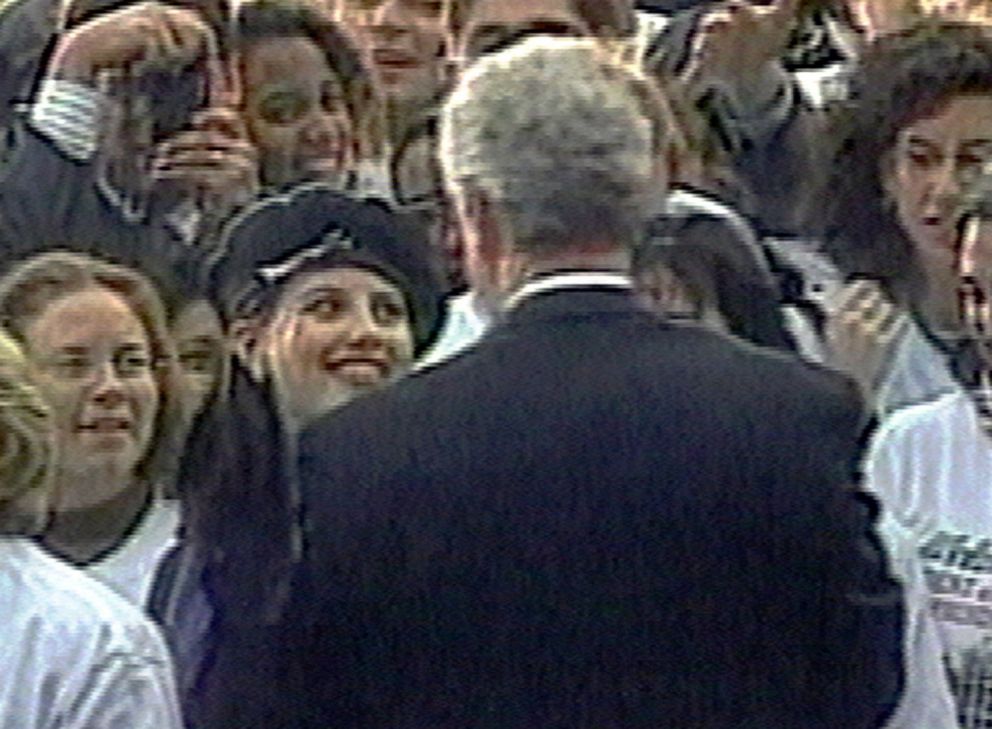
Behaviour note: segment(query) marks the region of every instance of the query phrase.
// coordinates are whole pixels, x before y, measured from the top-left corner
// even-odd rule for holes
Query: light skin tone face
[[[303,424],[363,393],[381,386],[401,375],[409,368],[413,358],[413,338],[407,305],[400,290],[381,275],[360,267],[343,267],[300,274],[286,286],[260,343],[273,372],[285,411],[297,424]]]
[[[219,385],[223,363],[223,332],[219,317],[211,305],[202,299],[192,302],[181,309],[172,323],[171,329],[179,360],[179,371],[182,382],[181,406],[184,422],[191,422],[202,409],[207,399]]]
[[[441,25],[442,2],[438,0],[343,0],[340,6],[339,17],[363,47],[374,69],[381,89],[386,97],[405,101],[433,98],[440,84],[444,40]]]
[[[543,34],[588,37],[592,34],[586,23],[576,14],[568,0],[476,0],[466,17],[458,38],[452,39],[450,47],[454,54],[456,63],[463,67],[481,56],[499,49],[528,34]]]
[[[149,338],[142,324],[123,297],[102,288],[93,288],[58,298],[28,324],[25,332],[28,354],[36,370],[39,388],[51,404],[59,445],[59,473],[71,476],[59,479],[64,483],[77,482],[86,488],[61,490],[59,510],[94,508],[120,494],[115,489],[120,489],[150,446],[160,395],[154,372]]]
[[[894,206],[899,223],[912,242],[918,257],[931,283],[941,288],[954,279],[956,268],[957,218],[956,211],[963,184],[981,169],[982,164],[992,158],[992,95],[964,95],[953,97],[934,114],[911,123],[899,133],[893,149],[883,164],[883,184],[887,197]]]
[[[436,140],[426,133],[406,146],[397,165],[396,174],[396,183],[401,204],[404,210],[421,218],[433,244],[441,253],[449,283],[458,287],[462,282],[460,242],[454,221],[454,213],[445,196],[437,157]]]
[[[242,56],[245,114],[249,134],[259,151],[262,177],[265,184],[280,187],[296,182],[318,180],[340,182],[350,167],[353,149],[353,127],[341,81],[332,71],[319,47],[308,38],[268,38],[250,46]]]
[[[933,17],[949,20],[987,23],[992,15],[992,8],[986,0],[849,0],[848,5],[856,27],[864,33],[867,40],[871,41],[879,36],[904,30],[922,18]]]

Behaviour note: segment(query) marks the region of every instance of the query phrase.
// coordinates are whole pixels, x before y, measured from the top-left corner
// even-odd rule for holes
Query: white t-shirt
[[[992,727],[992,441],[981,431],[974,406],[968,394],[959,389],[932,402],[901,410],[885,422],[876,437],[867,464],[867,486],[875,491],[907,539],[925,578],[925,590],[964,728]]]
[[[176,535],[180,522],[180,509],[177,501],[156,498],[138,526],[125,542],[103,559],[84,568],[85,572],[100,581],[137,606],[142,608],[146,606],[156,572],[160,561],[176,543]]]
[[[73,567],[53,557],[27,539],[0,536],[0,729],[182,729],[169,654],[155,626],[133,605]]]

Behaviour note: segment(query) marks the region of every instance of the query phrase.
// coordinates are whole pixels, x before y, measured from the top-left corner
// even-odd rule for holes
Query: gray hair
[[[600,236],[631,238],[639,232],[655,189],[657,166],[672,124],[663,94],[645,76],[606,53],[595,41],[536,36],[475,62],[465,73],[441,112],[440,154],[446,185],[454,197],[477,189],[498,204],[518,248],[531,251],[552,250]]]

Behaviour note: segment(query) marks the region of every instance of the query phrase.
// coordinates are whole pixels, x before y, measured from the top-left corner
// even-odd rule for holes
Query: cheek
[[[133,382],[128,388],[128,395],[137,416],[142,422],[147,424],[153,421],[157,413],[160,404],[159,389],[154,379],[148,378]]]
[[[63,382],[55,381],[46,377],[38,377],[39,387],[52,410],[54,419],[60,431],[71,430],[73,425],[85,399],[86,389],[82,383]]]
[[[392,330],[388,339],[391,350],[394,354],[397,364],[404,366],[412,363],[414,352],[414,339],[411,327],[407,324]]]
[[[283,328],[284,333],[275,352],[277,362],[272,363],[280,370],[290,376],[301,378],[306,377],[319,367],[319,358],[323,350],[334,345],[345,337],[347,326],[346,322],[318,323],[307,317],[299,317],[290,322]]]
[[[886,196],[899,212],[907,212],[920,203],[924,184],[923,176],[919,172],[911,170],[906,165],[897,165],[891,172],[883,178],[883,185]]]
[[[273,125],[257,119],[253,124],[249,124],[249,136],[261,155],[269,157],[290,152],[295,134],[296,125]]]

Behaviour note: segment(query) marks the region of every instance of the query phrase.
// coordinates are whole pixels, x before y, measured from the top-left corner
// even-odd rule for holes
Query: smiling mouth
[[[370,358],[347,358],[328,361],[324,363],[324,369],[331,371],[336,371],[349,368],[373,368],[385,374],[390,370],[389,363],[384,359]]]
[[[404,53],[391,50],[375,50],[372,55],[373,61],[378,67],[393,70],[407,70],[417,67],[419,64],[415,58]]]
[[[98,418],[79,425],[77,429],[80,432],[100,434],[125,434],[131,432],[131,424],[129,420],[121,418]]]

